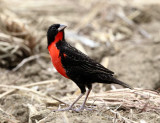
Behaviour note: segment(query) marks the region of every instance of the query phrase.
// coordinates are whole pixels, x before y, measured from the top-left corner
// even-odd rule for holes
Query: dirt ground
[[[59,1],[53,0],[39,0],[41,1],[31,0],[25,1],[16,0],[10,1],[8,0],[2,1],[0,3],[0,83],[0,123],[100,123],[111,123],[109,122],[119,123],[123,122],[130,123],[160,123],[160,101],[155,98],[160,99],[160,44],[160,3],[158,0],[152,1],[148,0],[148,2],[144,0],[141,1],[135,0],[128,2],[126,0],[112,1],[108,0],[99,2],[98,0],[80,0],[82,1],[66,0]],[[157,101],[152,109],[146,108],[151,102],[147,101],[143,108],[139,108],[135,106],[127,106],[119,102],[113,106],[112,104],[114,99],[121,99],[123,94],[118,97],[111,96],[113,100],[107,101],[108,97],[105,101],[104,96],[94,98],[94,95],[100,95],[102,94],[115,93],[108,91],[116,88],[118,90],[123,88],[117,85],[94,84],[91,96],[87,105],[93,110],[85,110],[81,112],[67,111],[61,112],[53,111],[59,108],[63,108],[67,106],[61,103],[64,103],[70,104],[80,93],[79,89],[72,81],[62,77],[52,66],[47,49],[47,45],[46,32],[49,26],[54,23],[61,23],[67,25],[66,32],[66,37],[67,41],[77,48],[105,66],[115,72],[115,76],[119,79],[127,83],[133,87],[138,88],[152,90],[158,96],[150,97]],[[99,100],[101,99],[100,104],[96,103],[96,99]],[[80,106],[81,102],[76,105],[76,108]],[[63,101],[64,102],[57,101],[56,99]],[[148,99],[144,98],[143,102]]]

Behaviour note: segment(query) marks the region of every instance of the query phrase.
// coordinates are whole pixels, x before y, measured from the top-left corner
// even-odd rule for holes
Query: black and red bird
[[[48,48],[52,61],[53,64],[56,69],[60,74],[69,79],[70,79],[75,82],[80,89],[81,91],[81,95],[67,108],[61,110],[72,110],[73,105],[84,95],[86,91],[86,86],[88,89],[88,90],[84,101],[82,105],[78,110],[79,111],[84,109],[85,108],[85,104],[89,94],[92,88],[92,83],[98,82],[99,83],[114,84],[118,84],[128,88],[130,88],[128,85],[121,81],[120,81],[113,77],[114,72],[111,71],[87,56],[80,51],[73,47],[68,43],[66,42],[65,38],[65,34],[64,30],[67,26],[59,24],[54,24],[50,26],[47,33],[48,44]]]

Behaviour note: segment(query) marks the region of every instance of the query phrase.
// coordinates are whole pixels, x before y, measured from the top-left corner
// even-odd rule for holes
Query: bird
[[[113,76],[114,72],[106,68],[102,65],[80,51],[68,43],[65,38],[65,31],[64,31],[67,26],[66,25],[58,24],[52,24],[48,29],[47,33],[48,47],[47,46],[51,59],[52,63],[58,72],[63,76],[73,81],[79,88],[81,92],[81,93],[73,103],[68,107],[64,109],[59,109],[59,111],[74,110],[73,107],[76,102],[86,93],[86,95],[84,100],[80,108],[76,109],[76,111],[81,111],[85,109],[85,105],[88,97],[92,89],[92,84],[95,83],[115,84],[118,84],[124,86],[125,88],[129,88],[132,89],[129,85],[117,79]],[[87,92],[86,92],[86,88],[88,88]]]

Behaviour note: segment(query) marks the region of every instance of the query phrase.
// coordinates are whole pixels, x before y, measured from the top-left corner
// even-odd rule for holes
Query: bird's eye
[[[55,27],[51,27],[53,28],[51,29],[55,31],[57,29]]]

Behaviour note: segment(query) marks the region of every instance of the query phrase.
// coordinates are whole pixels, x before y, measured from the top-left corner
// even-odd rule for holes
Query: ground
[[[29,0],[25,2],[13,0],[12,2],[6,0],[0,2],[0,31],[0,83],[0,123],[68,123],[73,122],[77,123],[120,122],[137,123],[135,122],[146,123],[160,123],[160,97],[159,93],[160,89],[160,33],[159,29],[160,25],[160,20],[159,16],[160,8],[160,3],[158,0],[145,2],[145,0],[139,1],[135,0],[129,3],[125,0],[113,1],[106,1],[90,0],[86,1],[82,0],[78,2],[71,0],[64,0],[57,2],[54,0],[41,1]],[[88,55],[95,60],[111,70],[115,72],[115,76],[119,79],[125,82],[135,88],[135,90],[124,89],[118,85],[94,84],[87,106],[93,110],[85,110],[81,112],[67,111],[61,112],[53,111],[59,108],[67,107],[63,103],[70,104],[80,93],[78,87],[70,80],[63,77],[54,69],[47,51],[47,44],[46,33],[48,26],[54,23],[62,23],[68,26],[65,31],[67,41],[80,50]],[[83,99],[75,106],[79,107]],[[56,99],[63,101],[61,102]]]

